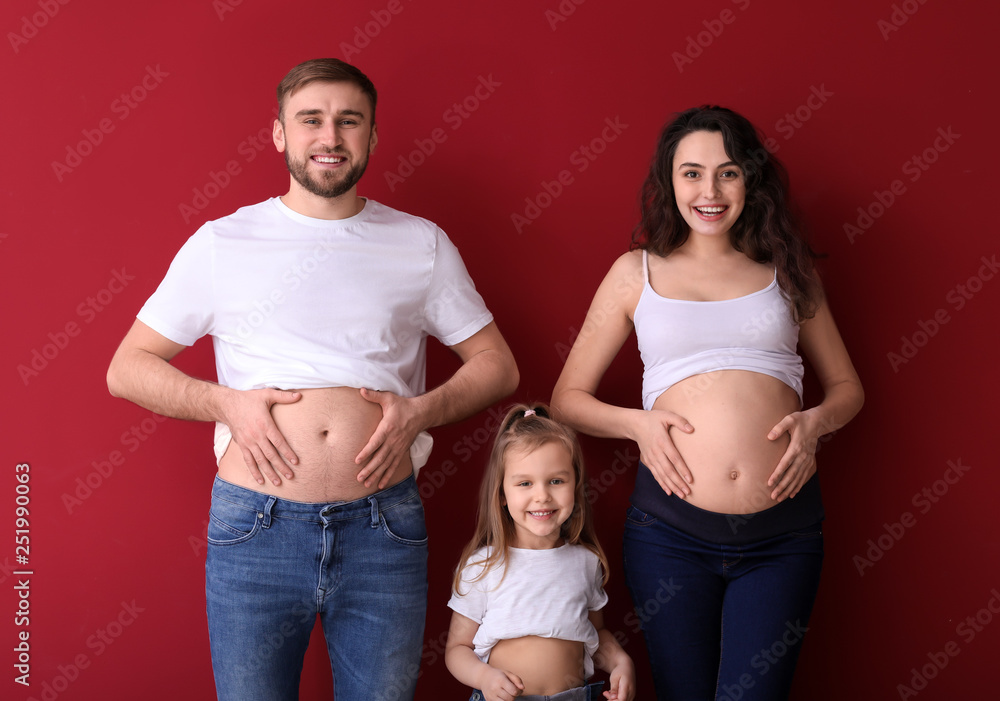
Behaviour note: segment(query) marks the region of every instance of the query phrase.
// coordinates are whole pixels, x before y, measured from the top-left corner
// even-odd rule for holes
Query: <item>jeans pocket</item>
[[[380,509],[379,516],[382,529],[386,536],[395,542],[410,546],[423,546],[427,544],[428,538],[423,507],[418,494],[405,501],[395,504],[384,510]]]
[[[648,526],[654,524],[659,520],[656,517],[652,516],[632,505],[627,508],[626,515],[626,521],[633,525],[641,527]]]
[[[260,529],[264,516],[254,509],[218,498],[213,498],[211,507],[207,537],[209,544],[222,545],[232,545],[244,542],[252,538]]]

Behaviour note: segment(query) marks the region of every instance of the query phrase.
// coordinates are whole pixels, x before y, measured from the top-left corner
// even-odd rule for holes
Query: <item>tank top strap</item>
[[[644,281],[646,285],[650,284],[649,278],[648,267],[648,253],[646,249],[642,249],[642,261]]]

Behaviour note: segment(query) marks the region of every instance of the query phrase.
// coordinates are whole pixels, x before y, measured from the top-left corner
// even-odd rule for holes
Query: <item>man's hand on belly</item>
[[[821,433],[819,420],[812,411],[803,411],[786,415],[769,433],[767,438],[773,442],[787,433],[789,437],[789,443],[785,452],[774,471],[768,479],[768,486],[774,488],[771,494],[772,499],[778,501],[794,497],[816,471],[816,462],[815,455],[819,437]]]
[[[383,415],[368,442],[355,459],[355,463],[363,466],[358,475],[358,481],[363,481],[366,487],[370,487],[373,483],[377,483],[379,489],[384,489],[400,461],[407,457],[412,444],[424,427],[421,423],[416,400],[403,397],[387,391],[377,391],[364,388],[359,391],[365,400],[381,406]]]
[[[233,390],[226,395],[225,403],[220,408],[223,420],[233,434],[233,440],[242,453],[244,461],[251,476],[257,483],[263,485],[265,477],[278,487],[281,483],[281,476],[290,481],[294,477],[290,466],[298,464],[298,458],[276,426],[270,411],[274,404],[289,404],[299,401],[301,393],[272,389],[244,391]]]

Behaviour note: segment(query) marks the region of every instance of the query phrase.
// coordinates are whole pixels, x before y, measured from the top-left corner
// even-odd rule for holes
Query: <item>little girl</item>
[[[606,602],[607,560],[595,536],[589,503],[586,498],[582,453],[572,430],[550,419],[545,407],[520,405],[510,409],[496,438],[480,492],[476,534],[465,549],[453,583],[454,592],[449,604],[453,611],[446,651],[447,668],[460,681],[475,689],[470,701],[498,701],[548,699],[555,701],[588,701],[599,698],[603,682],[584,685],[596,665],[610,674],[610,690],[603,694],[605,698],[629,701],[634,697],[635,675],[632,661],[604,625],[601,610]]]

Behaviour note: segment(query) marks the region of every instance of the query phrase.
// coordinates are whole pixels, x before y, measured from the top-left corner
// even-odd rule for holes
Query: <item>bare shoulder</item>
[[[637,302],[645,282],[645,275],[641,250],[634,250],[621,255],[612,265],[602,284],[602,291],[606,293],[613,293],[619,297]]]
[[[608,276],[627,281],[631,284],[637,284],[641,287],[643,275],[643,251],[639,249],[635,249],[627,252],[618,257],[613,264],[609,272]]]

